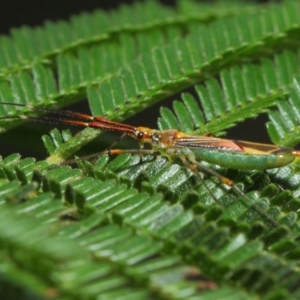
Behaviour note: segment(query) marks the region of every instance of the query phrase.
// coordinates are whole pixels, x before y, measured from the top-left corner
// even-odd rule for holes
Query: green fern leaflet
[[[0,37],[0,102],[14,102],[25,106],[0,105],[0,142],[4,143],[0,169],[0,272],[2,289],[21,299],[32,295],[37,298],[94,299],[300,299],[299,253],[300,165],[298,159],[284,167],[262,171],[233,170],[202,162],[204,166],[233,181],[244,196],[238,195],[214,176],[201,171],[198,177],[178,159],[169,160],[162,155],[137,155],[125,154],[112,158],[105,154],[90,160],[80,160],[71,166],[59,164],[70,159],[103,151],[115,141],[117,137],[89,128],[76,131],[56,129],[58,124],[50,125],[43,133],[39,123],[23,122],[30,115],[50,122],[50,117],[29,107],[60,110],[87,98],[92,116],[105,116],[110,120],[165,130],[172,128],[193,135],[211,134],[223,137],[230,128],[237,128],[246,120],[267,116],[266,131],[272,142],[278,146],[295,147],[300,143],[300,21],[300,4],[295,0],[288,0],[260,5],[231,0],[205,3],[190,0],[178,2],[176,7],[167,7],[156,1],[149,0],[118,8],[109,12],[98,10],[93,13],[83,13],[66,21],[48,22],[37,28],[22,27],[11,31],[11,36]],[[115,148],[138,149],[138,144],[125,137]],[[252,131],[259,139],[259,133],[250,126],[242,136]],[[158,118],[150,109],[161,112]],[[3,153],[14,144],[14,150]]]

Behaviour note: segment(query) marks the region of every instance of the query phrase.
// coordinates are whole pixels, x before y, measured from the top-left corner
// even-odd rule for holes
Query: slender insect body
[[[134,138],[143,144],[150,144],[154,150],[165,149],[170,149],[167,153],[171,156],[178,155],[174,153],[186,153],[183,155],[191,156],[191,152],[198,159],[227,168],[242,170],[264,170],[281,167],[288,164],[293,161],[298,154],[293,148],[279,147],[273,145],[252,143],[244,141],[236,141],[204,136],[191,136],[173,129],[162,131],[152,130],[145,127],[137,127]],[[191,150],[179,151],[175,149],[192,149]]]
[[[0,119],[13,119],[17,118],[52,124],[55,123],[62,123],[79,126],[118,132],[122,133],[122,136],[128,136],[136,140],[140,144],[140,149],[110,149],[82,159],[94,159],[104,154],[117,155],[126,153],[144,155],[158,152],[171,158],[179,158],[185,166],[191,170],[203,183],[207,188],[212,197],[219,203],[214,197],[199,174],[198,170],[201,170],[209,174],[218,178],[220,182],[232,187],[235,192],[244,199],[251,203],[255,210],[271,222],[275,226],[280,225],[274,218],[270,216],[243,193],[231,180],[202,164],[198,161],[204,161],[227,168],[242,170],[263,170],[280,167],[288,164],[293,161],[295,157],[300,156],[300,152],[290,148],[280,147],[274,145],[254,143],[243,141],[223,139],[209,136],[211,135],[199,136],[194,136],[172,129],[161,131],[145,127],[135,127],[130,125],[112,121],[103,117],[95,117],[75,112],[66,112],[53,110],[40,107],[35,108],[30,106],[6,102],[0,102],[1,105],[11,105],[25,107],[34,110],[53,113],[60,117],[50,117],[10,116],[1,117]],[[71,164],[78,161],[76,159],[61,163],[61,165]],[[144,149],[144,145],[148,145],[152,149]]]
[[[248,155],[242,152],[231,152],[229,153],[224,151],[204,149],[195,149],[194,152],[197,158],[198,158],[213,164],[216,164],[222,167],[240,170],[264,170],[281,167],[287,165],[295,159],[293,152],[289,152],[277,155],[272,154],[264,155]]]

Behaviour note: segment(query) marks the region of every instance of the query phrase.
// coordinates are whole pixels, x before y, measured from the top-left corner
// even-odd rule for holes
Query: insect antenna
[[[75,117],[79,119],[81,118],[82,119],[87,120],[85,119],[90,119],[91,116],[74,112],[73,111],[65,110],[60,110],[52,109],[44,107],[37,106],[37,107],[30,105],[22,104],[18,103],[6,102],[0,102],[0,105],[4,105],[15,106],[26,108],[31,111],[39,111],[47,113],[51,113],[53,114],[60,115],[63,117]],[[3,116],[5,117],[1,117],[0,119],[5,119],[11,117],[9,116]],[[15,116],[16,118],[19,116]]]
[[[83,160],[89,160],[97,158],[104,154],[115,155],[126,153],[137,154],[142,155],[141,150],[145,154],[153,153],[153,150],[139,149],[131,149],[127,150],[117,149],[112,149],[124,136],[129,135],[133,136],[136,130],[134,126],[129,125],[112,121],[103,117],[96,117],[89,115],[71,111],[67,111],[44,108],[45,107],[34,107],[34,106],[16,103],[4,102],[0,102],[0,105],[7,105],[23,107],[28,109],[32,111],[40,111],[48,113],[53,114],[53,116],[49,115],[39,117],[23,115],[23,114],[13,116],[9,116],[11,115],[0,117],[0,120],[15,119],[28,120],[41,123],[48,124],[54,124],[56,125],[61,123],[75,126],[88,127],[96,129],[102,129],[108,131],[113,131],[118,132],[123,134],[113,142],[109,148],[101,152],[79,158],[68,160],[57,165],[50,167],[53,168],[57,167],[61,165],[70,165]]]
[[[29,105],[22,104],[16,103],[4,102],[0,102],[0,105],[6,105],[17,106],[27,108],[32,111],[40,111],[57,115],[55,116],[47,116],[37,117],[29,116],[25,115],[7,116],[0,117],[0,120],[8,119],[12,119],[31,120],[37,122],[48,124],[57,124],[61,123],[75,126],[88,127],[98,129],[102,129],[108,131],[114,131],[124,133],[133,134],[135,131],[135,127],[130,125],[125,124],[112,121],[103,117],[96,117],[89,115],[71,111],[67,111],[51,109],[46,108],[42,107],[36,107]]]

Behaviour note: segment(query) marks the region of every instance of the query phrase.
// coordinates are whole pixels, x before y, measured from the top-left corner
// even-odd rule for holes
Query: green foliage
[[[234,181],[249,201],[208,174],[200,174],[201,180],[178,161],[170,161],[160,156],[121,155],[113,159],[104,154],[87,161],[78,161],[74,167],[57,165],[74,155],[101,132],[87,128],[77,135],[55,129],[42,138],[49,155],[46,160],[37,161],[32,158],[21,158],[16,152],[0,161],[0,270],[2,291],[10,290],[19,300],[30,294],[38,298],[56,297],[71,299],[137,299],[299,299],[299,224],[300,166],[297,159],[288,166],[263,172],[231,170],[202,163]],[[26,27],[12,30],[11,36],[0,38],[0,101],[19,103],[58,109],[87,97],[93,115],[105,116],[112,120],[121,121],[159,102],[161,116],[157,121],[160,129],[176,128],[188,133],[200,135],[208,132],[219,134],[245,120],[266,113],[269,118],[267,129],[270,137],[276,145],[295,147],[300,141],[300,95],[299,64],[300,8],[297,0],[288,0],[275,4],[247,6],[238,0],[205,4],[192,1],[179,1],[176,10],[149,0],[108,13],[98,11],[55,23],[48,22],[36,29]],[[22,143],[22,120],[12,116],[34,114],[28,107],[0,106],[0,117],[10,115],[10,119],[1,120],[1,133],[6,132],[6,146],[13,139],[22,149],[26,144],[35,149],[36,142],[26,135],[26,143]],[[177,98],[169,109],[165,107],[163,101],[171,96]],[[260,210],[278,222],[278,227],[271,223]],[[141,119],[139,125],[148,126]]]

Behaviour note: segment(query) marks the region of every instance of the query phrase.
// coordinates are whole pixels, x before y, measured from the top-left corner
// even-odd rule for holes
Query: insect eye
[[[144,136],[143,132],[138,132],[136,136],[137,138],[138,139],[142,139]]]

